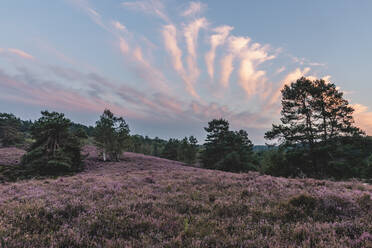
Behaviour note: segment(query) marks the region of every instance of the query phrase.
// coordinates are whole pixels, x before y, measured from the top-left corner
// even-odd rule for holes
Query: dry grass
[[[87,147],[90,155],[86,162],[88,168],[83,172],[74,176],[55,179],[33,180],[0,184],[0,247],[372,247],[372,186],[356,182],[336,182],[307,179],[298,180],[263,176],[256,173],[235,174],[189,167],[177,162],[126,152],[124,161],[119,163],[101,163],[96,160],[96,151],[91,147]]]

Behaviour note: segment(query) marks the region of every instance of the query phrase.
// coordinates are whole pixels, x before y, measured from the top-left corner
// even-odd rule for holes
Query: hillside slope
[[[236,174],[202,169],[185,166],[181,163],[138,154],[126,153],[124,161],[117,163],[102,163],[98,161],[94,148],[88,146],[89,156],[86,161],[87,169],[83,172],[74,176],[55,179],[35,180],[0,184],[0,247],[372,247],[372,186],[356,182],[334,182],[309,179],[290,179],[261,176],[257,173]]]

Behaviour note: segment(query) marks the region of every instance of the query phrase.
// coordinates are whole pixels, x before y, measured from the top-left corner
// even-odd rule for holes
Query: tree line
[[[333,178],[339,179],[353,177],[372,178],[372,139],[356,126],[353,117],[354,110],[335,84],[328,83],[323,80],[311,80],[303,77],[282,88],[281,113],[280,124],[274,124],[265,134],[266,140],[275,142],[264,149],[255,150],[246,130],[231,131],[228,120],[220,119],[211,120],[205,128],[207,137],[203,145],[199,145],[197,139],[192,136],[179,140],[173,139],[166,140],[138,135],[130,135],[130,129],[124,118],[115,116],[110,110],[106,109],[97,121],[95,127],[74,123],[67,119],[62,113],[43,111],[40,119],[34,122],[23,121],[11,114],[0,113],[0,142],[2,146],[24,145],[28,152],[22,159],[22,165],[26,168],[48,174],[63,172],[73,172],[81,170],[83,166],[80,150],[84,144],[91,142],[100,149],[102,161],[119,161],[124,151],[140,153],[176,160],[189,164],[197,164],[208,169],[215,169],[234,172],[257,171],[275,176],[298,177]]]

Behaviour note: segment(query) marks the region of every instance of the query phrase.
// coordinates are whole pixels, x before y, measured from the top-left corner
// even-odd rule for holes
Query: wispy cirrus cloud
[[[27,59],[34,59],[34,57],[28,53],[20,49],[13,48],[9,48],[5,49],[6,48],[0,48],[0,53],[4,53],[16,55],[22,58]]]
[[[220,82],[226,88],[229,84],[229,79],[234,69],[233,62],[237,59],[239,63],[238,72],[238,80],[239,84],[244,90],[247,96],[249,97],[257,93],[258,88],[261,87],[261,91],[265,91],[264,87],[266,71],[258,69],[261,64],[267,61],[275,58],[275,54],[269,54],[269,46],[264,46],[256,42],[251,44],[251,38],[239,36],[229,36],[228,41],[228,48],[227,53],[221,60],[221,75]]]
[[[229,80],[234,68],[233,64],[234,56],[233,54],[228,54],[221,59],[220,64],[221,68],[220,77],[220,81],[223,87],[226,88],[229,86]]]
[[[196,2],[193,1],[189,2],[188,8],[184,10],[181,14],[181,16],[193,16],[202,12],[206,7],[206,5],[200,2]]]
[[[131,50],[129,50],[130,48],[128,42],[122,37],[120,37],[119,40],[119,48],[122,53],[126,55]]]
[[[266,79],[265,77],[266,73],[264,70],[259,70],[258,67],[261,64],[276,57],[273,55],[269,55],[267,46],[263,46],[258,43],[254,43],[249,46],[247,45],[243,50],[240,55],[241,61],[239,72],[239,82],[241,86],[245,91],[247,96],[251,96],[257,93],[258,87],[262,86],[261,87],[261,91],[264,88]]]
[[[8,49],[9,52],[17,55],[23,58],[28,59],[33,59],[34,57],[28,53],[25,52],[19,49],[11,48]]]
[[[177,30],[175,26],[171,24],[163,26],[162,32],[166,51],[170,54],[172,62],[173,67],[177,72],[181,74],[184,73],[184,69],[182,59],[182,50],[179,48],[177,40]]]
[[[102,28],[108,31],[110,30],[109,28],[104,22],[100,13],[98,13],[98,11],[94,9],[88,0],[67,0],[67,1],[76,6],[86,13],[94,23],[95,23]]]
[[[278,74],[279,74],[286,70],[286,67],[284,66],[282,66],[276,70],[275,73]]]
[[[200,73],[197,63],[197,44],[199,32],[201,28],[206,28],[208,24],[206,18],[199,18],[192,22],[187,25],[184,29],[184,35],[186,43],[188,54],[187,59],[188,71],[187,75],[184,80],[188,81],[187,83],[189,92],[194,96],[198,96],[195,92],[194,86],[198,78]]]
[[[165,8],[163,2],[159,0],[145,0],[143,1],[130,1],[122,2],[122,6],[133,10],[140,11],[144,12],[144,13],[153,15],[158,17],[164,21],[168,23],[170,23],[170,21],[168,17],[165,13]]]
[[[136,62],[137,62],[139,70],[138,72],[140,76],[141,77],[145,79],[147,83],[148,83],[153,87],[155,87],[155,90],[164,92],[171,93],[169,88],[167,84],[166,83],[166,79],[162,72],[156,68],[152,65],[150,63],[147,59],[144,59],[142,50],[138,45],[133,51],[133,57]]]
[[[223,45],[231,30],[233,30],[233,27],[225,25],[226,26],[221,26],[214,29],[215,34],[211,35],[210,38],[210,44],[211,48],[209,52],[205,55],[205,60],[207,68],[208,73],[211,79],[215,78],[214,77],[214,63],[216,55],[216,51],[217,47]],[[229,59],[225,62],[229,63]],[[224,82],[226,82],[226,79],[224,79]],[[226,83],[223,84],[226,85]]]
[[[166,51],[170,54],[172,63],[174,69],[180,76],[184,82],[186,86],[186,90],[194,97],[199,97],[194,87],[192,79],[198,73],[196,68],[191,77],[187,73],[184,67],[182,59],[182,51],[178,45],[177,36],[177,30],[175,26],[171,24],[163,26],[162,32]],[[189,65],[192,70],[196,67],[194,65],[193,54],[195,56],[194,47],[192,47],[193,41],[192,35],[190,35],[191,39],[189,48],[192,55],[189,55]]]
[[[187,71],[183,64],[182,57],[183,53],[178,44],[177,35],[177,30],[176,25],[170,24],[163,26],[162,32],[164,43],[165,48],[171,57],[172,64],[175,71],[177,72],[184,82],[187,90],[191,96],[198,98],[199,96],[195,89],[195,83],[199,75],[199,69],[197,63],[197,42],[200,29],[206,28],[207,22],[205,18],[199,18],[190,23],[184,27],[183,32],[184,37],[188,55],[186,59],[187,63]]]
[[[127,31],[127,29],[124,24],[123,24],[118,21],[113,21],[111,22],[113,26],[113,27],[117,29],[118,30],[125,32]]]

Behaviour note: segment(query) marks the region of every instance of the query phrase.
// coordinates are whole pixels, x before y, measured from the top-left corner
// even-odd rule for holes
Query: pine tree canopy
[[[74,172],[82,169],[81,143],[79,137],[81,133],[76,134],[70,131],[71,120],[65,118],[63,113],[45,111],[41,111],[42,117],[33,123],[31,130],[32,137],[35,141],[31,146],[28,152],[22,157],[22,164],[31,170],[33,173],[41,175],[54,175],[67,172]]]
[[[352,115],[354,110],[343,97],[343,93],[336,88],[335,84],[327,83],[323,79],[313,81],[303,77],[288,85],[286,85],[282,91],[282,99],[281,124],[273,126],[271,131],[266,132],[265,139],[278,139],[283,144],[287,146],[295,146],[299,145],[312,147],[316,142],[326,142],[335,138],[360,135],[365,134],[360,129],[354,126],[354,120]]]

